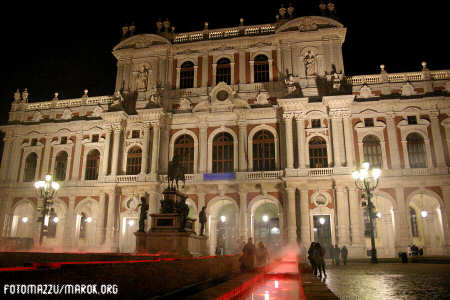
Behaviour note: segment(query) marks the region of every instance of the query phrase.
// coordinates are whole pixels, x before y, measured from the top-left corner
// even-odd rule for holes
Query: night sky
[[[93,2],[68,1],[52,4],[25,4],[18,0],[9,10],[3,9],[0,18],[2,34],[2,65],[0,69],[1,82],[0,89],[1,105],[0,124],[6,123],[14,90],[28,88],[30,101],[50,100],[55,92],[59,92],[59,99],[80,97],[86,87],[90,96],[113,94],[116,63],[111,50],[120,40],[121,26],[135,21],[138,33],[155,33],[155,21],[159,18],[169,17],[176,27],[176,32],[202,30],[204,21],[209,21],[209,29],[236,26],[242,16],[246,25],[274,22],[280,3],[284,3],[286,8],[289,2],[237,1],[205,1],[144,1],[145,5],[137,1],[124,1],[119,5],[112,1],[102,6]],[[339,19],[348,29],[344,50],[345,71],[347,75],[369,74],[379,73],[379,64],[385,64],[387,72],[419,71],[421,61],[427,61],[430,69],[449,69],[448,48],[444,42],[448,32],[448,12],[431,1],[421,3],[410,1],[406,5],[398,3],[403,1],[338,1],[334,1]],[[321,15],[318,6],[320,0],[312,1],[293,1],[296,16]],[[220,8],[224,4],[231,8]]]

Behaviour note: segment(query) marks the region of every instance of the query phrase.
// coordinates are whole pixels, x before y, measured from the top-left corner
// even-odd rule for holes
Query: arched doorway
[[[281,246],[281,235],[279,213],[278,208],[276,204],[271,202],[265,202],[256,208],[253,214],[253,226],[254,238],[255,244],[262,242],[270,249],[275,249]]]
[[[238,234],[239,211],[236,203],[234,199],[227,197],[220,197],[220,196],[213,199],[208,203],[207,210],[208,221],[207,225],[209,240],[209,244],[210,254],[214,255],[218,247],[221,253],[228,254],[236,253],[239,247]]]
[[[77,206],[75,210],[75,239],[74,244],[79,250],[86,251],[92,250],[97,245],[95,244],[96,240],[95,236],[96,234],[96,229],[98,206],[96,201],[92,199],[85,199],[80,202]]]
[[[33,230],[36,224],[36,210],[34,206],[30,201],[26,201],[22,200],[23,201],[18,202],[13,211],[13,216],[12,220],[10,236],[13,237],[29,238],[33,238],[34,233]]]
[[[445,243],[443,227],[443,222],[441,206],[438,200],[425,192],[418,192],[410,198],[408,210],[408,217],[410,225],[410,235],[412,238],[412,243],[419,248],[423,248],[424,255],[444,255],[444,247]]]
[[[394,224],[395,226],[394,208],[391,200],[384,196],[380,195],[374,195],[376,196],[372,199],[374,207],[373,211],[374,215],[373,217],[374,227],[375,241],[378,257],[396,257],[395,248],[395,231]],[[371,249],[369,218],[368,210],[366,206],[363,210],[364,230],[366,249]]]

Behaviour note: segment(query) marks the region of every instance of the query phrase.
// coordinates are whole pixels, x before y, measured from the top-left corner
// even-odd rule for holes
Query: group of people
[[[414,244],[408,246],[408,252],[409,256],[420,256],[418,255],[422,256],[423,254],[423,250],[421,247],[420,249]]]
[[[319,273],[319,277],[325,276],[326,277],[327,275],[325,269],[325,261],[324,259],[325,255],[325,251],[319,242],[312,242],[309,248],[308,253],[308,260],[309,260],[313,270],[313,274],[317,276],[318,271]]]
[[[335,265],[339,265],[340,263],[340,259],[342,259],[343,264],[346,265],[347,261],[348,254],[348,250],[345,245],[344,245],[341,250],[338,246],[339,245],[335,245],[335,247],[331,247],[331,255],[333,262]]]
[[[247,243],[243,246],[243,253],[240,259],[240,268],[242,272],[252,272],[259,268],[263,268],[269,261],[269,255],[268,251],[263,242],[259,242],[257,248],[253,243],[252,238],[249,238]]]

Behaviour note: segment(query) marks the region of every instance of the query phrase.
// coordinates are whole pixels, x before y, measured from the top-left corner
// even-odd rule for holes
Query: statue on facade
[[[200,231],[200,235],[202,236],[204,235],[205,225],[207,221],[206,210],[206,206],[203,206],[203,207],[200,213],[199,214],[199,221],[201,225]]]
[[[139,204],[140,208],[139,224],[139,228],[138,232],[145,232],[145,221],[147,218],[147,214],[149,207],[145,197],[141,197],[141,204]]]
[[[305,56],[304,55],[305,72],[306,76],[308,76],[315,75],[316,71],[316,58],[314,54],[310,51],[309,50]]]
[[[20,102],[22,100],[20,91],[19,90],[18,88],[17,90],[14,94],[14,101],[16,102]]]
[[[149,66],[143,65],[137,74],[137,86],[138,90],[147,90],[148,83],[150,74],[150,71],[148,67]]]
[[[29,96],[28,91],[26,87],[22,94],[22,99],[26,104],[28,101],[28,94]]]
[[[173,158],[169,163],[168,168],[168,188],[173,190],[178,189],[178,182],[179,180],[183,181],[183,188],[185,184],[185,173],[184,168],[180,163],[178,155],[175,154]]]

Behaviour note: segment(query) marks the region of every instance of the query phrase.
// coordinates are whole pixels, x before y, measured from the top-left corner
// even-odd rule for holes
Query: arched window
[[[263,55],[259,55],[255,57],[254,62],[254,82],[268,82],[269,80],[269,64],[267,56]]]
[[[328,167],[327,148],[326,142],[323,138],[319,137],[313,137],[309,142],[309,150],[310,168],[324,168]]]
[[[94,149],[89,152],[86,159],[86,163],[85,180],[96,180],[98,179],[99,169],[99,165],[100,155],[99,151]]]
[[[136,175],[140,173],[141,169],[142,155],[142,151],[140,147],[135,146],[131,148],[128,152],[127,159],[127,163],[126,174],[129,175]]]
[[[418,237],[419,235],[417,221],[417,215],[415,209],[411,207],[409,207],[410,217],[411,228],[412,236],[414,237]]]
[[[234,167],[233,156],[234,158],[233,147],[233,138],[230,134],[225,132],[221,132],[215,136],[213,142],[212,165],[213,169],[213,173],[233,172]]]
[[[66,176],[66,170],[67,166],[68,156],[67,152],[63,151],[60,151],[56,157],[55,162],[54,176],[56,181],[64,181]]]
[[[25,162],[24,175],[24,182],[29,182],[34,180],[35,178],[36,169],[37,165],[37,154],[33,152],[28,155]]]
[[[261,130],[254,135],[253,140],[253,171],[270,171],[275,170],[275,143],[273,134],[267,130]]]
[[[180,87],[181,89],[188,88],[193,88],[194,86],[194,65],[191,61],[186,61],[181,65],[180,76]]]
[[[407,136],[407,147],[410,167],[413,168],[425,168],[427,167],[426,160],[426,155],[424,141],[423,137],[420,134],[416,133],[412,133]]]
[[[174,156],[177,155],[179,159],[181,164],[184,168],[185,173],[190,174],[194,173],[194,140],[190,135],[184,134],[176,139],[174,146]]]
[[[373,135],[369,135],[363,138],[363,147],[364,159],[365,161],[370,163],[370,166],[378,168],[382,168],[382,156],[380,143],[379,139],[375,136]]]
[[[217,62],[216,73],[216,84],[223,82],[227,83],[229,86],[231,83],[231,71],[230,60],[226,58],[222,58]]]

